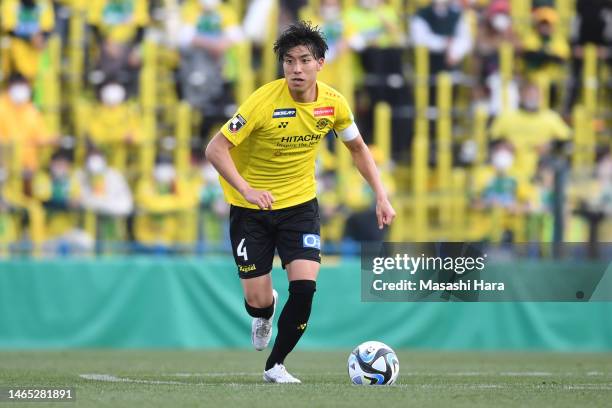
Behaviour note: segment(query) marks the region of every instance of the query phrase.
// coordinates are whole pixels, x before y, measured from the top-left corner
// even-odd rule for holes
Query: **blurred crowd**
[[[321,28],[330,48],[320,78],[345,94],[400,213],[392,235],[377,230],[372,195],[355,170],[340,174],[335,140],[328,134],[317,166],[323,234],[333,249],[351,251],[355,242],[386,239],[407,240],[415,238],[410,216],[415,178],[413,148],[415,123],[421,114],[430,122],[427,166],[434,169],[438,162],[439,73],[448,73],[451,83],[452,166],[469,175],[461,193],[467,201],[469,232],[454,239],[530,242],[571,241],[609,241],[612,237],[612,76],[612,0],[422,0],[1,0],[0,15],[0,254],[36,251],[40,253],[175,252],[227,250],[227,210],[214,168],[202,156],[204,145],[253,89],[280,75],[278,63],[269,56],[277,33],[296,19],[310,20]],[[418,66],[425,66],[428,110],[415,109]],[[477,112],[484,112],[485,143],[475,140]],[[428,179],[426,188],[441,203],[452,198]],[[388,145],[382,145],[376,137],[382,119],[390,131]],[[444,205],[428,209],[433,231]],[[375,113],[382,103],[390,108],[391,116],[384,120]],[[426,64],[417,58],[416,49],[426,49]],[[449,238],[444,230],[428,239]]]

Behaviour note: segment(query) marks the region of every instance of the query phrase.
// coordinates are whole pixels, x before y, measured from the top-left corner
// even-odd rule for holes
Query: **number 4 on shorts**
[[[248,262],[248,257],[247,253],[246,246],[244,246],[245,238],[243,238],[240,242],[237,248],[237,255],[238,257],[242,256],[246,262],[247,260]]]

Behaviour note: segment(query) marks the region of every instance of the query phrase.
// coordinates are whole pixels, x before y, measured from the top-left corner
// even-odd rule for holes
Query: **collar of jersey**
[[[319,83],[320,82],[316,81],[317,91],[317,98],[315,101],[311,102],[299,102],[293,99],[292,95],[290,94],[288,86],[287,81],[288,80],[284,79],[284,88],[283,92],[287,95],[291,101],[297,105],[304,106],[313,105],[319,103],[320,89]]]

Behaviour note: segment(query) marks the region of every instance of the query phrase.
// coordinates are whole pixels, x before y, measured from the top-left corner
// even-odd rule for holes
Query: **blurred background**
[[[205,144],[253,90],[281,74],[271,47],[280,30],[298,18],[313,21],[326,35],[330,48],[321,78],[347,96],[363,136],[369,144],[398,211],[398,219],[386,236],[376,229],[371,192],[353,168],[348,153],[328,134],[317,165],[325,247],[328,253],[355,253],[358,241],[387,239],[396,241],[603,242],[612,240],[612,159],[610,154],[612,111],[612,2],[604,0],[465,1],[337,0],[227,0],[97,0],[93,1],[3,0],[1,12],[0,189],[0,250],[4,256],[133,253],[186,253],[227,252],[227,212],[215,171],[202,155]]]
[[[396,317],[413,312],[415,305],[359,305],[358,256],[361,241],[477,241],[500,247],[529,242],[531,259],[554,259],[562,242],[582,242],[589,258],[601,256],[600,244],[612,241],[612,0],[385,0],[2,0],[0,13],[0,236],[2,320],[8,334],[0,344],[8,347],[90,345],[166,346],[187,345],[227,346],[248,344],[248,337],[235,337],[212,321],[197,329],[208,310],[232,311],[238,331],[246,325],[228,239],[228,212],[214,168],[203,157],[206,142],[257,87],[282,75],[271,48],[280,30],[300,18],[319,25],[330,47],[320,78],[347,96],[358,125],[375,158],[398,215],[391,229],[380,232],[375,225],[373,194],[351,164],[350,155],[331,134],[325,138],[317,164],[325,270],[321,286],[329,285],[328,307],[335,307],[338,282],[345,285],[346,317],[357,310],[394,311]],[[397,332],[397,345],[581,348],[612,348],[611,323],[603,323],[610,307],[595,304],[583,320],[585,308],[481,305],[457,321],[455,311],[430,304],[421,311],[476,330],[457,343],[428,330],[426,341]],[[305,345],[347,345],[347,331],[337,330],[338,339],[324,335],[324,316],[319,335],[305,339]],[[558,325],[568,337],[534,337],[531,328],[549,324]],[[509,325],[485,330],[487,315],[492,326],[501,315],[517,321],[516,338],[506,336]],[[152,320],[139,327],[131,319],[140,310]],[[101,309],[114,314],[106,320],[86,317]],[[157,319],[167,323],[176,330],[156,330]],[[59,316],[73,316],[64,327],[53,320]],[[369,329],[374,335],[381,326],[373,322]],[[24,319],[39,322],[27,329]],[[329,315],[329,326],[339,327]],[[128,328],[138,334],[125,337]],[[184,322],[172,320],[182,313]]]

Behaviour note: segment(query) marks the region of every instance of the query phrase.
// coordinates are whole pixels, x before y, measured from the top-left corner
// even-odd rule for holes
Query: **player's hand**
[[[396,215],[396,213],[389,201],[386,197],[377,200],[376,209],[376,213],[378,225],[379,229],[383,229],[384,225],[390,225]]]
[[[271,193],[269,191],[261,190],[257,190],[249,187],[243,195],[244,197],[249,203],[257,205],[261,209],[272,209],[272,204],[275,200]]]

